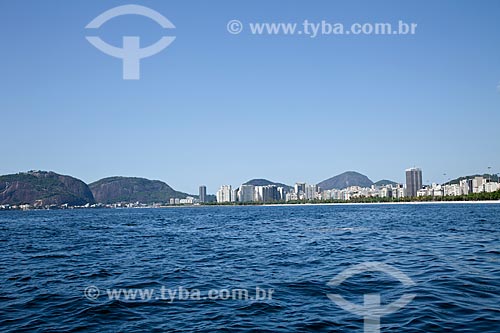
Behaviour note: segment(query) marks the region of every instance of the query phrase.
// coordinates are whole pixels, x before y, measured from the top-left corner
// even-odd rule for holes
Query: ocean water
[[[362,315],[350,312],[331,300],[327,294],[341,295],[346,301],[364,307],[365,295],[379,294],[383,306],[408,294],[416,295],[409,303],[395,312],[380,316],[380,332],[500,332],[500,204],[412,204],[406,205],[355,205],[270,207],[208,207],[155,209],[0,212],[0,331],[8,332],[267,332],[363,332],[365,325]],[[391,268],[407,277],[413,283],[404,283],[386,271],[361,269],[334,286],[327,283],[347,269],[365,267]],[[258,289],[260,297],[238,298],[221,297],[239,289],[247,289],[251,296]],[[152,298],[131,297],[145,290],[153,290]],[[183,295],[176,298],[164,298],[160,290]],[[220,299],[207,297],[211,290],[219,290]],[[123,290],[119,297],[111,297],[116,290]]]

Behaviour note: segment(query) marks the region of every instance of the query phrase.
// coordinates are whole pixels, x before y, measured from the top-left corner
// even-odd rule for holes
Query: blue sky
[[[199,184],[206,184],[212,194],[222,184],[238,185],[251,178],[265,178],[291,184],[298,180],[315,183],[347,170],[361,171],[375,181],[384,178],[404,182],[404,168],[418,166],[423,169],[424,180],[440,182],[445,178],[487,171],[488,166],[500,172],[500,37],[500,2],[496,1],[190,1],[16,1],[0,1],[0,33],[2,41],[0,89],[0,104],[2,136],[1,174],[37,169],[69,174],[88,182],[115,175],[136,176],[163,180],[178,190],[196,192]],[[85,26],[100,13],[117,5],[142,4],[158,11],[177,27],[168,33],[177,39],[163,52],[141,61],[141,81],[123,81],[121,60],[105,55],[87,42]],[[400,20],[419,23],[415,36],[320,36],[314,39],[306,36],[253,36],[246,29],[239,35],[229,35],[225,26],[231,18],[244,22],[301,22],[305,19],[316,22],[396,22]],[[156,42],[164,31],[155,23],[144,17],[128,15],[109,20],[96,34],[108,43],[120,46],[123,35],[139,36],[143,46]]]

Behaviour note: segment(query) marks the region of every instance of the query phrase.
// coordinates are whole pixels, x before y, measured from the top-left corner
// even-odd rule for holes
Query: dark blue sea
[[[149,209],[100,209],[52,211],[0,211],[0,332],[351,332],[363,332],[366,324],[363,315],[343,308],[329,298],[328,294],[341,295],[345,302],[370,311],[370,303],[364,304],[366,295],[380,295],[380,308],[407,295],[415,295],[409,303],[391,313],[370,312],[380,318],[380,332],[500,332],[500,204],[410,204],[406,205],[356,205],[265,207],[208,207]],[[248,291],[249,298],[227,296],[242,288]],[[162,290],[176,296],[172,298],[160,297]],[[409,279],[402,282],[401,275]]]

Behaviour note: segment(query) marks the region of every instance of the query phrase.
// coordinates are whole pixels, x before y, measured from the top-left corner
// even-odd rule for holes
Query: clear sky
[[[415,166],[423,168],[424,181],[440,182],[449,177],[486,172],[488,165],[500,173],[500,1],[493,1],[203,1],[107,1],[1,0],[0,5],[0,35],[2,43],[0,58],[0,101],[2,146],[0,173],[5,174],[33,169],[50,170],[74,176],[88,182],[115,175],[136,176],[163,180],[178,190],[195,193],[200,184],[206,184],[211,194],[222,184],[238,185],[252,178],[265,178],[291,184],[297,181],[315,183],[347,170],[360,171],[375,181],[384,178],[404,182],[404,168]],[[177,38],[164,52],[141,61],[141,81],[122,80],[121,60],[105,55],[87,42],[85,26],[100,13],[116,6],[131,3],[141,4],[156,10],[169,19],[177,28],[167,32]],[[305,19],[317,22],[396,22],[402,20],[419,24],[415,36],[255,36],[245,30],[239,35],[228,34],[226,23],[233,18],[244,22],[301,22]],[[121,46],[122,36],[140,36],[143,47],[155,42],[165,33],[159,25],[145,17],[127,15],[110,20],[95,33],[108,43]]]

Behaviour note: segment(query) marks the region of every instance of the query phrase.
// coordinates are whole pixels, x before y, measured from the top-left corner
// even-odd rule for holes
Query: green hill
[[[370,187],[373,183],[368,177],[364,175],[357,172],[352,171],[348,171],[343,173],[325,180],[317,184],[323,190],[339,189],[343,189],[351,186]]]
[[[381,187],[379,186],[396,185],[399,183],[390,180],[384,179],[382,180],[380,180],[374,183],[373,185]]]
[[[243,184],[243,185],[247,185],[262,186],[274,185],[278,187],[283,187],[289,190],[292,188],[290,185],[288,185],[280,183],[273,182],[266,179],[252,179]]]
[[[497,182],[500,180],[499,179],[498,175],[494,174],[475,174],[477,175],[464,176],[451,180],[445,183],[446,184],[459,184],[460,181],[466,179],[472,179],[476,177],[482,177],[489,180],[490,178],[492,182]]]
[[[95,202],[92,193],[87,185],[81,180],[68,176],[58,174],[53,172],[39,171],[30,171],[28,172],[0,176],[0,204],[4,205],[8,204],[11,205],[28,204],[43,207],[49,205],[58,205],[67,204],[71,206],[84,205],[88,203],[92,204]]]
[[[158,180],[149,180],[144,178],[128,177],[109,177],[97,181],[89,185],[96,201],[105,204],[110,204],[122,202],[139,202],[144,204],[159,203],[165,203],[169,202],[170,198],[184,198],[190,194],[176,191],[167,184]]]

